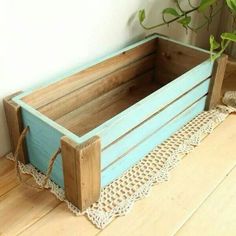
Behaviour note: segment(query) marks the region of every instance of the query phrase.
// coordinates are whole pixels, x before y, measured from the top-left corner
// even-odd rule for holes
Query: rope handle
[[[22,146],[27,134],[29,130],[29,128],[28,126],[24,128],[18,140],[15,152],[14,153],[15,166],[16,174],[21,183],[22,183],[28,186],[38,189],[47,189],[49,179],[56,159],[61,152],[61,148],[59,147],[57,151],[52,155],[49,161],[49,162],[45,178],[42,185],[43,186],[37,187],[23,181],[22,178],[21,174],[19,158],[20,148]]]
[[[15,163],[15,167],[17,176],[21,183],[22,181],[23,183],[22,178],[19,166],[19,158],[20,148],[23,144],[23,142],[29,130],[29,129],[28,125],[22,132],[18,140],[18,142],[16,148],[16,149],[13,155],[14,157]]]
[[[49,161],[48,167],[47,171],[46,176],[43,183],[42,188],[46,188],[46,185],[48,185],[48,181],[50,177],[53,167],[55,161],[58,156],[61,152],[61,148],[59,147],[57,151],[52,155]]]

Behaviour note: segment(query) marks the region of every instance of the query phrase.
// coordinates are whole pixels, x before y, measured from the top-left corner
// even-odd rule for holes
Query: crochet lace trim
[[[160,145],[159,145],[138,163],[126,172],[119,178],[101,190],[100,200],[83,212],[82,212],[70,202],[66,200],[64,190],[49,179],[47,188],[60,200],[65,202],[70,210],[76,215],[87,215],[91,222],[101,229],[107,225],[116,217],[125,215],[129,212],[136,201],[145,197],[149,194],[151,187],[155,184],[161,183],[168,180],[170,172],[185,155],[193,150],[200,142],[204,138],[213,131],[213,129],[221,123],[231,112],[235,112],[236,110],[233,106],[218,106],[218,107],[210,111],[203,112],[182,128],[182,129]],[[42,186],[46,175],[43,174],[30,164],[25,164],[19,163],[20,170],[23,173],[32,175],[38,185]],[[9,153],[8,158],[14,160],[13,155]],[[227,97],[225,98],[225,103],[227,103]]]

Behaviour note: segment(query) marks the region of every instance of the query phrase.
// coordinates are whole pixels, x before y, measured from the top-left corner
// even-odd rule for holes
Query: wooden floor
[[[76,217],[68,211],[64,203],[60,203],[54,196],[47,191],[36,190],[29,187],[18,182],[15,176],[14,167],[13,163],[3,158],[0,159],[0,235],[70,235],[124,235],[159,235],[163,236],[175,235],[182,236],[207,235],[212,236],[219,235],[236,236],[236,115],[230,115],[214,132],[205,139],[199,147],[198,147],[181,162],[172,172],[170,181],[153,187],[150,196],[136,203],[132,210],[127,216],[118,218],[102,231],[94,227],[84,216]],[[25,181],[33,183],[33,179],[25,175]]]

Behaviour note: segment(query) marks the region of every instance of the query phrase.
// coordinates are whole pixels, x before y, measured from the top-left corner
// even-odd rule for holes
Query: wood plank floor
[[[96,228],[88,221],[86,217],[76,217],[68,211],[65,204],[60,202],[51,194],[47,191],[33,189],[18,182],[15,176],[14,169],[14,164],[4,158],[0,158],[0,235],[104,235],[160,235],[164,236],[175,235],[181,236],[184,235],[236,235],[236,150],[235,146],[236,142],[236,115],[231,115],[191,153],[185,157],[185,158],[172,172],[170,181],[153,187],[150,196],[136,203],[132,210],[127,216],[118,218],[114,221],[102,231]],[[32,177],[25,176],[25,181],[33,183]]]

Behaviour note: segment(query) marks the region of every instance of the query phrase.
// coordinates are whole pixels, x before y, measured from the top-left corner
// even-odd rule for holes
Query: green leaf
[[[228,6],[232,11],[236,13],[236,0],[226,0]]]
[[[220,44],[216,41],[213,35],[211,35],[210,38],[210,45],[211,51],[213,51],[219,48],[220,48]]]
[[[166,15],[167,14],[178,17],[179,15],[179,13],[173,8],[167,8],[163,10],[162,14]]]
[[[222,32],[221,37],[223,40],[228,40],[234,42],[236,42],[236,34],[234,33],[223,33]]]
[[[145,14],[145,10],[143,9],[139,11],[139,20],[141,24],[145,19],[146,18]]]
[[[198,10],[201,12],[205,11],[205,10],[211,6],[216,3],[217,0],[201,0]]]
[[[179,23],[184,27],[186,28],[191,22],[191,16],[185,16],[185,17],[177,21]]]

